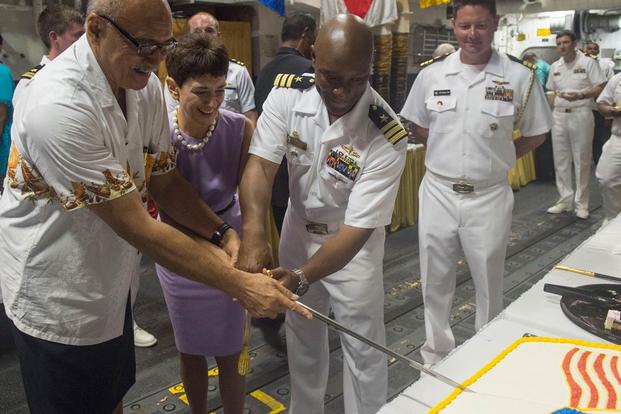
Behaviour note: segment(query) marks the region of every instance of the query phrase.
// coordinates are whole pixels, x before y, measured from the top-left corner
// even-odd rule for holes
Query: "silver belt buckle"
[[[307,222],[306,227],[307,232],[314,234],[323,235],[327,235],[328,233],[328,228],[327,224],[319,223],[308,223]]]
[[[454,192],[462,194],[466,194],[474,192],[474,186],[470,184],[464,183],[454,183],[452,187]]]

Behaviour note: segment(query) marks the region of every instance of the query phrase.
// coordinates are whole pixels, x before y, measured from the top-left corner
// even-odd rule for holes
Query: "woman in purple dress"
[[[248,149],[253,131],[253,124],[242,115],[219,108],[223,100],[229,59],[226,49],[203,35],[188,35],[168,57],[166,62],[168,71],[167,86],[179,103],[175,111],[170,112],[171,138],[178,151],[177,169],[198,192],[209,207],[237,232],[241,232],[241,214],[236,192],[246,162]],[[245,310],[224,292],[184,278],[157,264],[156,269],[163,290],[175,336],[176,345],[180,353],[181,376],[193,414],[207,414],[207,389],[208,373],[206,356],[214,356],[218,365],[221,400],[226,414],[242,413],[244,403],[245,377],[238,373],[238,362],[244,334]],[[161,216],[162,221],[170,222],[169,217]],[[225,260],[233,261],[237,259],[226,256]]]

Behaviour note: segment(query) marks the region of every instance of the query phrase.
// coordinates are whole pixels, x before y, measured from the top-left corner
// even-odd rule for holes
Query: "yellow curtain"
[[[425,8],[446,4],[450,4],[452,0],[419,0],[420,8]]]

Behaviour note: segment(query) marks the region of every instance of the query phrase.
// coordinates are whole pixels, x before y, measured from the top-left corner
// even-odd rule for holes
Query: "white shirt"
[[[606,80],[610,80],[614,75],[614,70],[615,64],[613,60],[608,58],[603,58],[599,57],[596,59],[600,67],[600,69]]]
[[[610,105],[621,105],[621,73],[614,76],[610,79],[602,92],[597,99],[597,103],[604,102]],[[621,138],[621,116],[613,118],[611,133],[614,135]]]
[[[231,60],[229,66],[226,79],[225,96],[221,108],[229,110],[238,113],[244,113],[249,111],[255,109],[254,95],[255,89],[250,76],[245,66],[239,64]],[[178,103],[171,95],[165,83],[164,86],[164,95],[168,112],[174,111]]]
[[[14,92],[12,101],[15,108],[18,98],[22,94],[25,87],[30,83],[32,79],[24,78],[22,77],[19,81],[16,87]],[[45,66],[51,62],[47,55],[43,55],[39,65]],[[38,69],[40,70],[44,68]]]
[[[369,86],[353,109],[330,125],[326,108],[315,86],[305,90],[282,88],[274,88],[263,105],[263,111],[253,136],[249,152],[279,165],[284,154],[288,160],[290,203],[297,215],[313,223],[327,224],[331,233],[342,223],[359,228],[376,228],[390,223],[394,202],[405,163],[407,142],[403,139],[392,145],[369,118],[370,105],[382,106],[394,119],[395,114],[381,97]],[[402,128],[397,120],[394,127]]]
[[[15,110],[12,132],[13,145],[8,167],[4,193],[0,201],[0,276],[6,313],[18,329],[32,336],[51,341],[75,345],[91,345],[121,336],[131,279],[139,264],[139,253],[85,206],[113,199],[135,190],[145,193],[149,175],[166,173],[174,168],[174,149],[170,145],[168,124],[159,81],[153,74],[146,88],[139,91],[126,90],[127,122],[90,48],[86,36],[82,36],[73,46],[38,73],[25,90]]]
[[[430,129],[426,149],[425,166],[433,173],[449,179],[495,183],[507,178],[508,170],[514,166],[516,157],[512,134],[515,118],[527,93],[533,72],[520,63],[510,60],[506,55],[493,52],[489,62],[473,80],[467,80],[470,69],[460,61],[460,50],[420,71],[401,112],[402,116],[423,128]],[[534,79],[530,99],[517,128],[521,131],[522,136],[534,136],[546,133],[551,127],[550,111],[541,85]]]
[[[562,57],[556,61],[551,65],[548,79],[546,86],[548,90],[566,92],[581,92],[589,89],[594,86],[606,82],[606,79],[602,73],[597,61],[585,55],[580,51],[576,51],[576,57],[571,63],[566,63]],[[592,98],[587,98],[571,102],[557,95],[554,100],[554,107],[563,108],[569,108],[586,107],[595,109],[595,105]]]

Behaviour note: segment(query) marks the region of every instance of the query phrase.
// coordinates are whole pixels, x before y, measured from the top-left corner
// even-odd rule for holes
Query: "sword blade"
[[[470,389],[447,377],[435,371],[425,367],[424,365],[412,359],[402,355],[359,334],[347,328],[341,324],[306,305],[300,302],[296,302],[313,314],[314,317],[337,330],[355,338],[364,343],[396,359],[404,362],[413,368],[425,373],[450,386],[466,392],[475,392]]]

